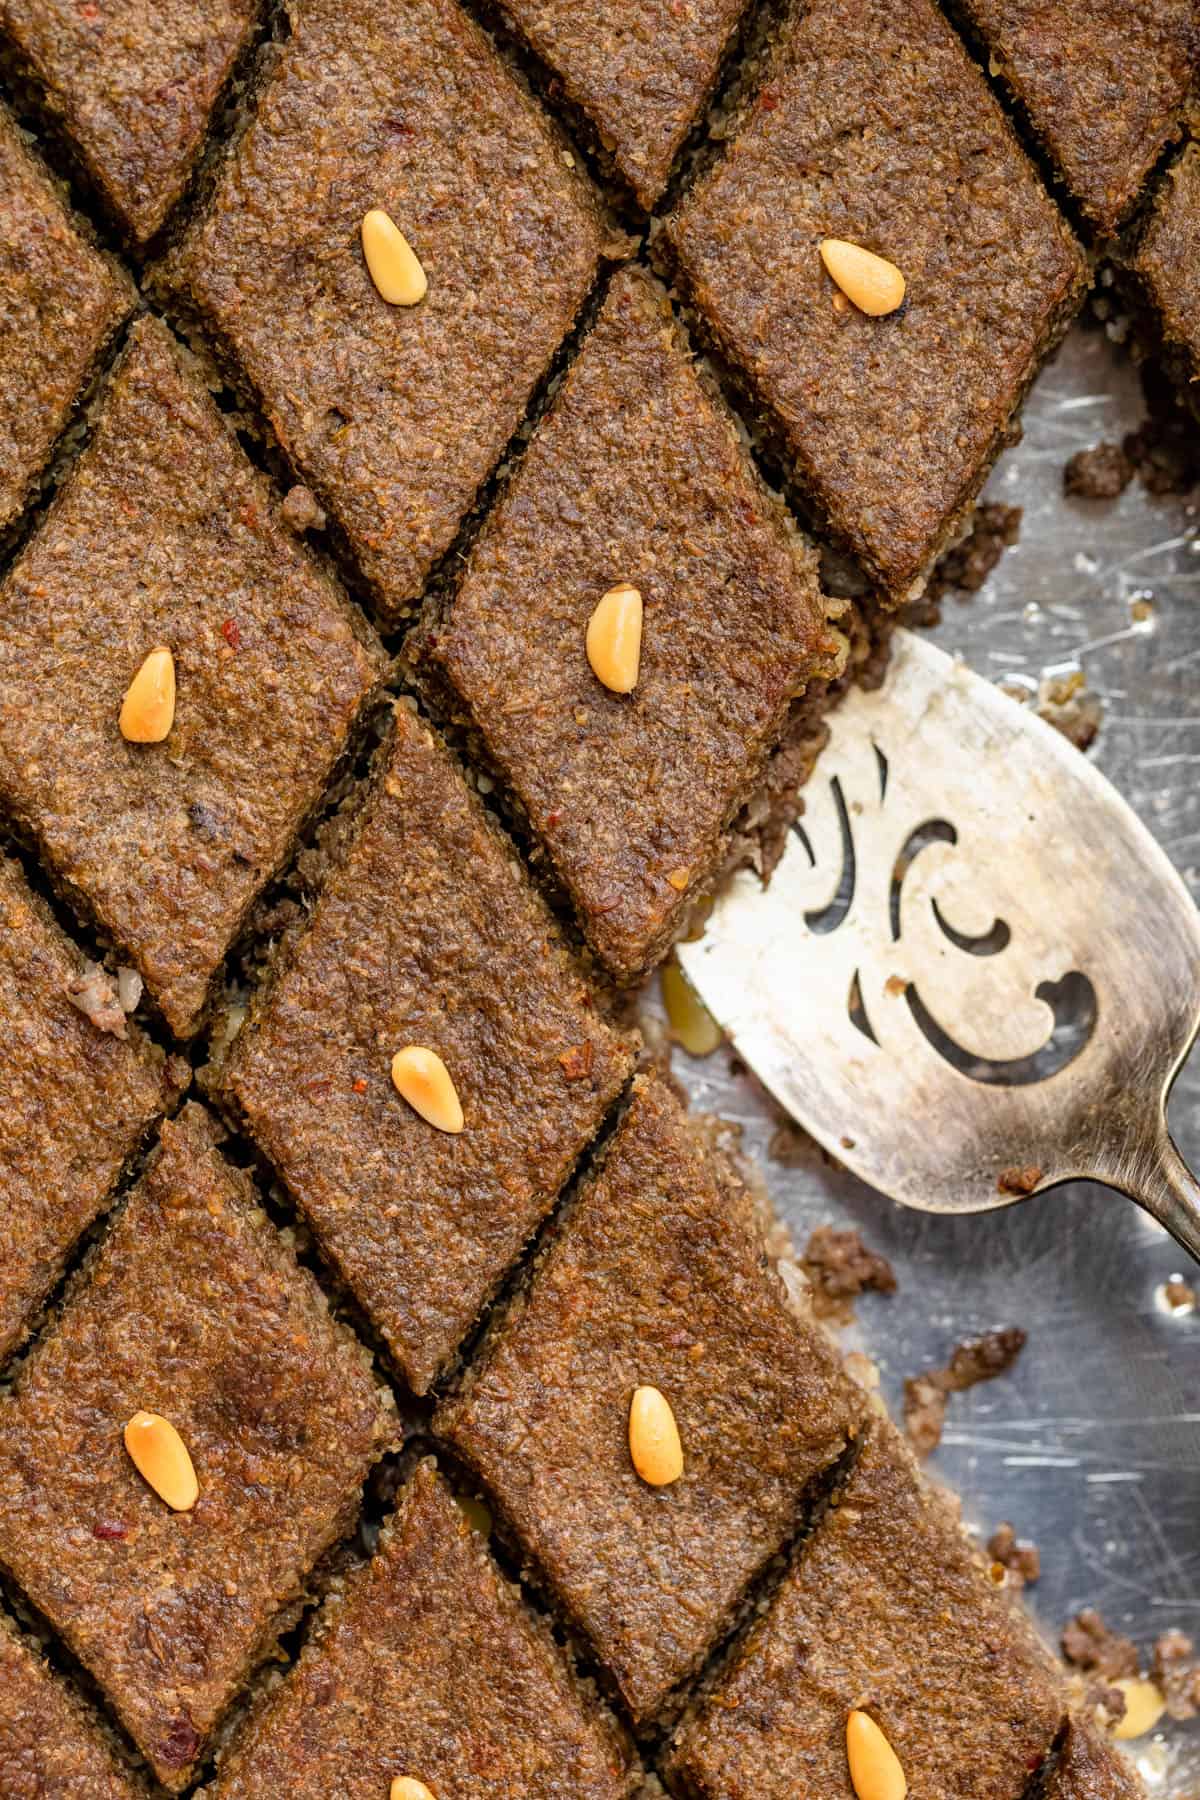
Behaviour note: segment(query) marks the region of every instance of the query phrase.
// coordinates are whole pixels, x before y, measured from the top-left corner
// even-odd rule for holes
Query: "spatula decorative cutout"
[[[1200,1190],[1166,1130],[1166,1097],[1200,1025],[1200,914],[1164,853],[1107,780],[1052,727],[924,640],[901,630],[882,689],[853,692],[831,720],[831,740],[806,791],[806,807],[768,889],[748,872],[736,876],[718,900],[702,938],[680,948],[684,970],[741,1055],[780,1102],[814,1137],[863,1179],[904,1204],[941,1213],[989,1210],[1082,1176],[1130,1194],[1200,1259]]]

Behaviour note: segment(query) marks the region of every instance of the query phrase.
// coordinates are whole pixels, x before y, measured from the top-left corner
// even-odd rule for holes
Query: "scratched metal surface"
[[[1025,1326],[1030,1342],[1010,1377],[952,1398],[945,1439],[931,1466],[963,1495],[967,1519],[987,1532],[1005,1518],[1040,1544],[1043,1574],[1030,1598],[1052,1634],[1081,1606],[1093,1605],[1148,1653],[1156,1634],[1172,1624],[1200,1636],[1200,1316],[1167,1314],[1157,1292],[1185,1260],[1164,1233],[1125,1199],[1082,1183],[1004,1212],[953,1220],[904,1211],[812,1153],[792,1167],[766,1156],[779,1115],[751,1078],[734,1072],[726,1050],[700,1062],[675,1051],[675,1066],[697,1105],[741,1123],[746,1147],[764,1166],[776,1207],[800,1243],[818,1222],[852,1223],[894,1262],[900,1285],[895,1297],[864,1296],[845,1342],[873,1356],[894,1409],[906,1375],[941,1362],[960,1338],[1006,1322]],[[987,494],[1025,509],[1020,540],[968,604],[948,600],[936,640],[996,680],[1033,686],[1046,671],[1078,663],[1104,708],[1099,735],[1090,753],[1134,805],[1193,888],[1200,894],[1200,517],[1191,501],[1150,498],[1135,482],[1115,504],[1064,500],[1060,472],[1071,452],[1136,427],[1144,413],[1136,377],[1099,332],[1075,331],[1025,407],[1025,439],[998,464]],[[1153,1796],[1200,1800],[1200,1721],[1169,1727],[1132,1747]],[[1197,1054],[1177,1085],[1170,1120],[1180,1146],[1200,1165],[1200,1059]]]

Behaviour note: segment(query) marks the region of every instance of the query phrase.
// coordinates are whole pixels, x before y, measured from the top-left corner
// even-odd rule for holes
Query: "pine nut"
[[[662,1393],[656,1387],[644,1386],[636,1389],[631,1402],[628,1427],[630,1452],[636,1473],[650,1486],[659,1487],[669,1485],[679,1479],[683,1471],[683,1456],[678,1429],[671,1407]]]
[[[1132,1740],[1152,1731],[1159,1722],[1165,1709],[1165,1698],[1157,1686],[1149,1680],[1138,1678],[1120,1678],[1112,1684],[1125,1696],[1126,1711],[1112,1730],[1113,1737],[1120,1740]]]
[[[175,665],[171,649],[160,646],[150,651],[130,683],[120,710],[119,727],[124,739],[136,743],[156,743],[165,740],[173,725],[176,699]]]
[[[460,1133],[464,1127],[464,1114],[456,1089],[445,1064],[437,1053],[425,1047],[410,1045],[394,1054],[391,1066],[392,1080],[398,1092],[418,1114],[437,1129],[450,1134]]]
[[[832,280],[858,309],[869,316],[878,317],[893,313],[903,302],[906,289],[905,277],[894,264],[854,243],[834,238],[821,240],[819,248],[822,261]]]
[[[723,1039],[721,1028],[706,1009],[677,962],[673,958],[661,968],[660,985],[672,1036],[689,1055],[706,1057],[719,1047]]]
[[[147,1483],[173,1511],[190,1511],[198,1499],[198,1483],[189,1452],[175,1427],[163,1416],[139,1410],[128,1422],[124,1431],[125,1447],[137,1470]]]
[[[422,1781],[412,1777],[401,1776],[393,1779],[390,1788],[390,1800],[435,1800],[433,1793]]]
[[[847,1754],[852,1784],[858,1800],[905,1800],[908,1790],[907,1781],[898,1757],[879,1725],[865,1712],[853,1709],[848,1716],[846,1730]]]
[[[613,693],[623,694],[631,693],[638,681],[643,623],[643,600],[638,589],[627,583],[621,583],[605,593],[592,612],[586,635],[586,651],[589,663],[598,680]]]
[[[428,285],[426,274],[418,258],[406,238],[385,210],[376,207],[365,214],[361,226],[361,239],[365,261],[373,282],[381,297],[391,305],[414,306],[426,296]]]
[[[668,884],[680,893],[686,891],[691,878],[691,870],[685,866],[680,866],[669,871],[666,877]]]

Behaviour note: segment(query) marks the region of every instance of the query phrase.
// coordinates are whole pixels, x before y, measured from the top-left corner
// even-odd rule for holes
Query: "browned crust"
[[[311,925],[256,1006],[231,1060],[226,1089],[412,1386],[423,1393],[454,1352],[506,1270],[544,1217],[630,1072],[631,1048],[606,1028],[548,913],[516,862],[516,851],[487,816],[449,757],[403,705],[378,759],[371,793],[317,902]],[[466,1129],[456,1137],[433,1130],[400,1099],[390,1081],[391,1056],[409,1042],[435,1048],[450,1070],[466,1115]]]
[[[0,1791],[11,1800],[76,1796],[81,1800],[144,1800],[145,1788],[123,1766],[106,1731],[69,1685],[52,1672],[33,1643],[0,1617]]]
[[[0,855],[0,1015],[5,1021],[4,1076],[0,1096],[0,1362],[18,1345],[36,1309],[46,1300],[74,1243],[101,1211],[156,1115],[170,1106],[190,1071],[165,1057],[133,1026],[126,1041],[100,1030],[71,1003],[67,989],[80,973],[84,959],[27,885],[17,865]]]
[[[0,25],[16,55],[20,75],[31,82],[42,106],[61,130],[108,208],[135,246],[152,238],[185,188],[207,132],[210,115],[260,15],[260,0],[102,0],[0,0]]]
[[[5,111],[0,108],[0,278],[4,302],[0,320],[0,533],[15,519],[35,489],[56,442],[68,424],[111,339],[134,303],[133,287],[116,263],[104,254],[79,229],[61,193]]]
[[[798,693],[836,672],[845,648],[827,623],[813,555],[758,477],[724,407],[698,380],[661,288],[639,269],[615,276],[605,306],[497,507],[485,525],[445,622],[430,624],[420,654],[446,676],[455,702],[514,791],[594,949],[618,981],[636,980],[665,953],[696,895],[724,855],[730,822],[753,789]],[[620,579],[639,587],[645,607],[641,668],[633,695],[612,695],[596,681],[583,650],[588,619],[600,596]]]
[[[1200,373],[1200,146],[1190,142],[1163,178],[1128,265],[1139,299],[1151,309],[1175,375],[1190,398],[1190,384]]]
[[[208,204],[172,259],[166,273],[255,393],[283,450],[346,537],[383,614],[393,620],[409,609],[516,429],[533,390],[584,303],[601,255],[620,248],[560,135],[454,0],[419,0],[385,13],[371,0],[314,0],[294,13],[293,28]],[[416,308],[388,307],[372,286],[358,242],[362,216],[384,206],[407,234],[430,277],[429,294]]]
[[[145,319],[96,409],[97,433],[0,596],[0,796],[68,899],[141,961],[173,1031],[200,1025],[214,973],[267,877],[284,865],[385,665],[377,641],[326,571],[283,531],[330,528],[394,624],[478,508],[513,427],[532,436],[547,367],[574,358],[599,260],[625,253],[563,141],[454,0],[417,0],[385,16],[368,0],[271,0],[281,39],[183,223],[196,226],[169,265],[180,307],[268,416],[247,420],[314,480],[282,504],[234,447],[179,346]],[[820,1794],[842,1792],[846,1696],[887,1711],[922,1800],[1012,1800],[1036,1763],[1047,1800],[1126,1800],[1142,1790],[1102,1738],[1075,1721],[1045,1759],[1059,1676],[979,1574],[943,1498],[923,1486],[888,1426],[868,1428],[826,1342],[787,1307],[767,1267],[751,1195],[657,1080],[640,1080],[613,1144],[563,1213],[437,1420],[496,1489],[499,1514],[652,1741],[708,1667],[668,1777],[696,1800],[729,1800],[729,1768],[761,1800],[807,1787],[788,1759],[817,1721]],[[844,681],[811,556],[762,482],[652,279],[622,275],[450,607],[446,556],[428,619],[478,685],[448,711],[517,792],[512,803],[615,974],[633,980],[666,951],[722,868],[743,859],[768,872]],[[316,1557],[354,1527],[362,1476],[396,1432],[363,1350],[330,1316],[200,1108],[189,1108],[82,1267],[0,1408],[0,1564],[95,1675],[172,1790],[191,1782],[229,1700],[299,1612]],[[295,930],[255,994],[223,1095],[291,1183],[318,1240],[418,1391],[442,1380],[625,1085],[633,1049],[607,1029],[508,842],[442,749],[405,710],[374,771],[304,862],[326,875],[309,931]],[[462,1520],[428,1464],[282,1684],[270,1679],[217,1780],[221,1798],[325,1793],[364,1774],[380,1795],[408,1749],[434,1787],[615,1800],[641,1782],[622,1732]],[[922,0],[795,0],[837,59],[864,18],[867,55],[823,87],[843,109],[783,190],[751,169],[745,205],[766,210],[832,173],[838,203],[873,181],[901,224],[937,185],[902,135],[913,67],[936,95],[936,150],[953,149],[961,219],[949,272],[981,304],[933,347],[944,401],[929,438],[976,405],[996,311],[1026,332],[927,537],[928,561],[954,536],[1029,381],[1078,301],[1079,258]],[[136,1029],[118,1045],[65,999],[80,960],[49,910],[0,855],[0,1012],[9,1033],[0,1114],[0,1358],[17,1342],[77,1239],[118,1188],[149,1124],[187,1077]],[[0,0],[0,16],[102,200],[142,249],[181,195],[257,0]],[[24,508],[135,295],[0,111],[0,266],[21,309],[0,329],[0,533]],[[636,15],[614,0],[499,0],[592,120],[602,155],[652,205],[745,0],[647,0]],[[557,711],[543,691],[496,754],[510,703],[556,664],[557,544],[609,559],[648,555],[647,596],[672,558],[688,646],[674,712],[579,776],[565,752],[596,708],[572,612],[565,664],[583,683]],[[0,1618],[0,1793],[56,1788],[116,1800],[144,1791],[77,1697]],[[113,813],[111,723],[138,629],[181,642],[186,702],[220,664],[200,729],[175,735],[158,782]],[[135,1403],[179,1416],[202,1471],[201,1506],[169,1521],[113,1445]],[[399,1031],[448,1037],[472,1136],[456,1150],[413,1119],[386,1078]],[[355,237],[362,208],[384,199],[421,240],[433,298],[413,316],[383,308],[364,277]],[[688,1480],[652,1502],[627,1466],[627,1389],[648,1378],[679,1398]],[[1184,368],[1194,193],[1176,217],[1172,176],[1142,245],[1171,217],[1162,318],[1172,369]],[[844,485],[872,507],[930,473],[893,438]],[[760,412],[759,371],[680,261],[680,291]],[[601,849],[554,846],[562,810],[528,781],[567,773],[586,798],[576,823]],[[1107,76],[1085,35],[1060,26],[1067,101]],[[755,423],[823,505],[783,405]],[[172,788],[180,763],[222,741],[232,754],[213,789]],[[924,577],[903,544],[869,567],[891,601]],[[793,1580],[814,1623],[763,1667]],[[769,82],[747,101],[731,164],[787,96]],[[95,662],[106,683],[99,750],[74,715]],[[181,630],[141,617],[122,581],[177,598]],[[709,1654],[747,1618],[757,1594],[768,1614],[715,1677]],[[858,660],[887,636],[867,608],[844,619]],[[662,479],[658,511],[639,515],[645,449]],[[631,770],[649,851],[627,857]],[[614,397],[634,425],[590,457]],[[195,66],[180,69],[189,20],[211,34]],[[238,604],[190,628],[225,579]],[[110,413],[141,382],[116,455]],[[725,755],[705,733],[744,702]],[[900,119],[901,137],[874,167],[863,151]],[[851,420],[871,424],[871,351]],[[517,654],[498,677],[492,632],[509,631]],[[1027,0],[963,0],[998,19]],[[798,1527],[812,1534],[772,1600]],[[711,1721],[720,1768],[693,1746]],[[1181,0],[1157,9],[1165,43]],[[1080,0],[1102,22],[1117,0]]]
[[[952,0],[952,5],[976,31],[987,49],[989,70],[1014,97],[1088,223],[1100,234],[1112,234],[1129,214],[1167,140],[1177,132],[1200,49],[1200,18],[1193,0],[1156,0],[1150,5],[1129,4],[1129,0],[1075,0],[1069,5],[1042,6],[1037,0]]]
[[[276,498],[248,461],[164,326],[141,319],[97,405],[94,437],[0,589],[0,797],[21,832],[38,844],[54,882],[94,918],[139,970],[173,1032],[189,1036],[202,1022],[211,980],[258,892],[284,859],[350,739],[361,705],[383,677],[384,657],[363,618],[279,518]],[[165,745],[127,745],[116,724],[125,689],[146,653],[160,643],[174,650],[179,695],[174,726]]]
[[[355,1520],[362,1480],[395,1430],[357,1343],[330,1318],[324,1299],[257,1206],[250,1182],[222,1159],[209,1115],[194,1105],[162,1127],[161,1147],[64,1307],[20,1368],[13,1392],[0,1402],[0,1561],[94,1676],[159,1777],[173,1791],[185,1786],[207,1736],[239,1684],[274,1640],[280,1612],[296,1599],[315,1560]],[[181,1433],[195,1463],[202,1496],[191,1513],[171,1513],[136,1472],[122,1445],[123,1427],[142,1409],[166,1414]]]
[[[620,0],[498,0],[529,46],[555,71],[566,99],[586,115],[601,149],[647,211],[653,208],[666,182],[676,156],[715,86],[723,57],[747,8],[747,0],[644,0],[635,8]]]
[[[1100,1732],[1077,1718],[1069,1722],[1057,1765],[1045,1790],[1045,1800],[1145,1800],[1145,1789],[1130,1763]]]
[[[815,1528],[765,1613],[675,1738],[666,1770],[672,1787],[695,1800],[752,1792],[762,1800],[794,1800],[796,1793],[830,1795],[848,1792],[845,1735],[848,1710],[864,1707],[882,1727],[905,1769],[910,1792],[924,1800],[1017,1800],[1048,1755],[1066,1709],[1059,1674],[1028,1622],[989,1580],[943,1495],[926,1485],[894,1427],[877,1419],[840,1494]]]
[[[1004,441],[1026,389],[1083,299],[1086,262],[960,42],[930,0],[816,0],[795,9],[725,156],[691,189],[659,240],[705,334],[764,415],[796,486],[836,539],[851,550],[888,603],[909,598],[956,531]],[[906,305],[888,318],[870,319],[839,301],[817,253],[824,236],[846,237],[900,263],[908,284]]]
[[[863,1396],[844,1378],[822,1333],[794,1314],[750,1224],[748,1195],[730,1180],[665,1083],[643,1077],[598,1170],[561,1222],[526,1286],[492,1327],[459,1392],[441,1406],[433,1424],[496,1498],[508,1524],[574,1624],[592,1643],[637,1721],[653,1720],[730,1624],[749,1583],[802,1521],[810,1484],[840,1456],[858,1420]],[[651,1489],[635,1475],[628,1451],[628,1409],[635,1386],[659,1386],[675,1411],[684,1448],[685,1477],[671,1488]]]
[[[473,1800],[498,1793],[528,1796],[528,1800],[617,1800],[637,1784],[628,1746],[605,1709],[576,1682],[561,1650],[531,1614],[517,1590],[504,1583],[484,1544],[427,1460],[416,1468],[374,1556],[324,1608],[316,1630],[288,1678],[267,1697],[222,1762],[211,1800],[276,1800],[285,1793],[307,1800],[351,1790],[385,1795],[396,1773],[417,1774],[434,1791]]]

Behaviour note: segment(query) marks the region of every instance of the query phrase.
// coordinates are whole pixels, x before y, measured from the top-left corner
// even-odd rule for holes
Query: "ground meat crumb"
[[[290,488],[284,498],[281,509],[284,520],[292,530],[299,534],[309,530],[322,530],[326,523],[326,514],[309,489],[298,483]]]
[[[950,590],[965,595],[977,593],[1006,550],[1018,541],[1023,509],[987,501],[976,507],[968,534],[944,554],[935,567],[922,594],[902,609],[902,623],[917,628],[929,628],[941,622],[941,601]]]
[[[1050,705],[1039,707],[1039,715],[1056,729],[1078,750],[1086,752],[1096,740],[1102,720],[1102,705],[1096,696],[1089,694],[1061,709]]]
[[[1061,1636],[1062,1653],[1067,1662],[1087,1672],[1096,1674],[1109,1682],[1137,1676],[1139,1668],[1138,1651],[1130,1639],[1109,1629],[1097,1610],[1089,1608],[1081,1611],[1064,1627]]]
[[[994,1564],[1000,1565],[1007,1575],[1008,1585],[1017,1588],[1036,1582],[1040,1576],[1040,1552],[1031,1541],[1018,1539],[1013,1524],[1005,1522],[999,1526],[987,1543],[987,1551]]]
[[[1158,1637],[1153,1647],[1151,1677],[1164,1696],[1168,1715],[1177,1720],[1192,1719],[1200,1710],[1200,1667],[1197,1663],[1193,1640],[1178,1629],[1169,1629]]]
[[[783,1119],[774,1130],[767,1144],[767,1154],[770,1159],[787,1168],[802,1167],[813,1161],[817,1154],[817,1147],[813,1139],[790,1119]]]
[[[1034,1191],[1042,1176],[1042,1168],[1037,1165],[1014,1165],[1001,1170],[997,1182],[997,1189],[999,1193],[1017,1195],[1029,1195]]]
[[[1141,381],[1148,414],[1140,427],[1123,439],[1123,450],[1133,464],[1139,479],[1150,493],[1157,496],[1176,495],[1188,493],[1200,477],[1200,442],[1191,413],[1181,406],[1173,382],[1154,361],[1148,360],[1141,368]]]
[[[1079,1699],[1073,1702],[1075,1709],[1095,1718],[1097,1725],[1106,1730],[1111,1730],[1124,1718],[1127,1708],[1127,1699],[1122,1689],[1109,1683],[1098,1677],[1087,1679],[1076,1677],[1076,1681],[1082,1683]],[[1075,1683],[1069,1683],[1069,1692],[1075,1692]]]
[[[750,867],[768,882],[787,846],[789,829],[804,808],[801,793],[829,736],[828,726],[820,716],[820,695],[807,708],[802,700],[796,704],[780,742],[770,756],[758,788],[739,815],[730,836],[726,868]]]
[[[116,985],[100,965],[87,960],[82,974],[68,985],[67,995],[71,1003],[99,1030],[124,1040],[127,1033],[126,1016]]]
[[[1005,550],[1018,541],[1022,516],[1022,508],[989,502],[976,507],[968,535],[942,557],[929,584],[937,598],[948,589],[971,593],[979,590]]]
[[[1197,1296],[1196,1289],[1181,1277],[1176,1275],[1171,1277],[1164,1283],[1162,1292],[1167,1305],[1172,1311],[1183,1312],[1195,1312],[1197,1305]]]
[[[1162,497],[1188,494],[1196,483],[1198,472],[1196,448],[1171,425],[1155,419],[1147,419],[1138,430],[1127,435],[1124,441],[1124,449],[1135,465],[1140,480],[1151,496]]]
[[[985,1333],[979,1338],[965,1341],[956,1347],[947,1366],[906,1380],[904,1405],[906,1433],[918,1456],[926,1456],[939,1444],[943,1431],[947,1396],[1003,1374],[1013,1365],[1027,1341],[1025,1332],[1016,1326]]]
[[[1119,496],[1133,479],[1134,465],[1122,447],[1114,443],[1102,442],[1094,447],[1077,452],[1066,464],[1063,477],[1064,493],[1069,496],[1090,499],[1113,499]]]
[[[1027,1342],[1026,1332],[1018,1327],[1007,1327],[961,1343],[954,1351],[947,1369],[943,1373],[943,1385],[950,1391],[962,1391],[984,1381],[996,1378],[1011,1369]]]
[[[886,1258],[868,1248],[854,1229],[838,1230],[828,1224],[814,1229],[800,1262],[812,1285],[814,1310],[818,1316],[848,1322],[852,1314],[851,1302],[862,1292],[869,1289],[884,1293],[895,1292],[897,1284],[893,1268]]]

